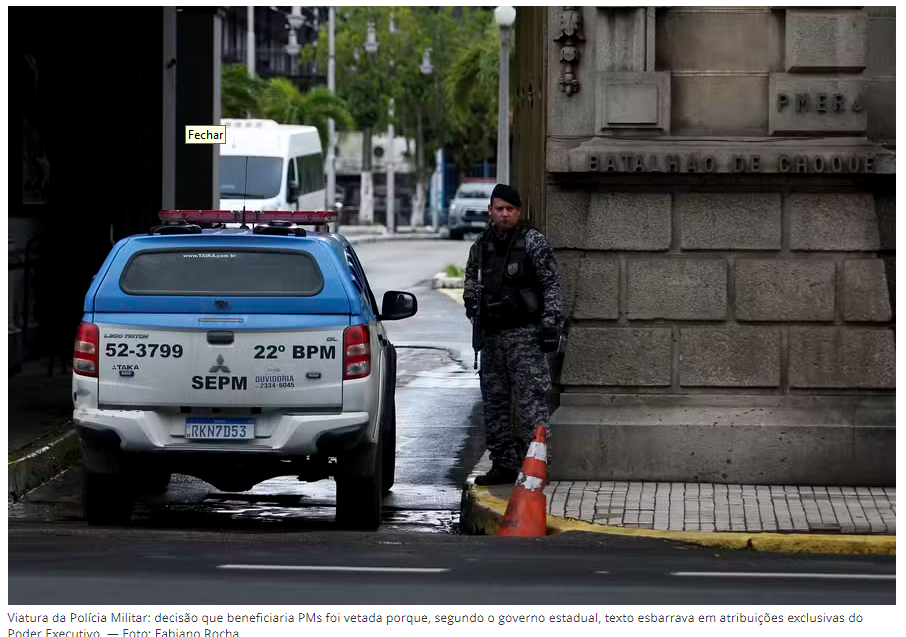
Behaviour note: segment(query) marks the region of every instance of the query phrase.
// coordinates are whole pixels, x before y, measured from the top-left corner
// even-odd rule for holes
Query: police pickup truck
[[[146,234],[128,237],[115,244],[90,286],[75,343],[73,370],[74,423],[83,449],[85,515],[89,524],[117,524],[129,521],[135,494],[166,489],[172,473],[196,476],[222,491],[244,491],[272,477],[291,475],[308,482],[334,477],[337,485],[337,520],[342,526],[373,530],[381,524],[382,498],[394,483],[396,354],[382,322],[409,318],[417,312],[417,300],[410,292],[388,291],[379,307],[355,252],[345,237],[325,232],[333,212],[161,211],[161,224]],[[242,221],[240,230],[224,227]]]

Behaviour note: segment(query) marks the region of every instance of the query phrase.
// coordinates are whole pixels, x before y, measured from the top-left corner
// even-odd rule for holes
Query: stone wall
[[[568,347],[559,373],[552,476],[561,479],[622,479],[819,484],[893,484],[895,463],[894,217],[895,195],[895,14],[893,9],[842,7],[550,7],[548,17],[546,69],[530,68],[522,76],[546,78],[546,189],[541,219],[562,266],[569,324]]]
[[[697,192],[641,193],[557,191],[547,203],[563,222],[551,226],[549,235],[560,256],[567,309],[572,325],[561,381],[565,391],[600,388],[610,391],[635,391],[640,387],[671,393],[694,393],[715,388],[757,389],[767,391],[859,389],[886,390],[895,389],[895,352],[884,262],[877,257],[880,241],[874,196],[864,193],[721,193]]]

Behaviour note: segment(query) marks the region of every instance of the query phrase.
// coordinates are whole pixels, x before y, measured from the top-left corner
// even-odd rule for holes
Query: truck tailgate
[[[98,397],[100,404],[127,408],[182,407],[284,408],[311,411],[336,409],[342,406],[343,326],[272,330],[230,329],[194,329],[124,326],[98,322],[100,337]]]

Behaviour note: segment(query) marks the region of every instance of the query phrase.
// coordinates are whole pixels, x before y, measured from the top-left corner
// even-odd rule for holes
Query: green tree
[[[450,114],[457,138],[462,143],[451,149],[451,159],[463,170],[475,162],[496,155],[500,50],[499,30],[491,15],[487,14],[474,22],[472,28],[478,32],[476,37],[465,40],[456,50],[445,81],[445,89],[451,104]],[[510,69],[515,67],[515,41],[511,39],[510,56]]]
[[[298,123],[314,126],[318,129],[322,144],[326,148],[328,141],[328,119],[334,119],[337,130],[344,131],[354,129],[355,121],[351,114],[345,101],[324,87],[317,87],[301,95],[297,118]]]
[[[379,49],[387,45],[389,33],[389,7],[344,7],[337,9],[336,46],[337,93],[348,105],[350,114],[363,135],[360,219],[365,222],[373,220],[372,132],[379,127],[383,128],[387,125],[389,61],[388,55]],[[320,68],[327,68],[328,36],[326,24],[320,30],[316,46],[306,45],[299,54],[305,63],[316,59]],[[370,19],[374,21],[379,51],[369,56],[364,47]]]
[[[254,117],[259,117],[259,103],[266,87],[265,82],[257,77],[249,77],[247,67],[243,64],[229,64],[222,67],[221,84],[221,110],[223,118],[244,118],[250,115]]]
[[[424,208],[424,187],[433,168],[435,150],[441,147],[447,148],[456,162],[463,166],[493,154],[496,122],[496,85],[485,81],[468,94],[469,103],[457,107],[455,94],[448,87],[447,79],[461,48],[468,48],[486,37],[493,22],[490,12],[482,8],[426,7],[345,7],[337,10],[335,50],[338,94],[345,99],[358,128],[363,131],[363,181],[370,172],[371,148],[371,130],[384,130],[388,123],[388,107],[391,97],[395,103],[394,122],[397,134],[416,140],[417,220]],[[320,68],[327,68],[327,25],[322,25],[317,45],[304,47],[301,54],[304,62],[317,61]],[[367,55],[364,48],[369,20],[373,20],[379,48],[374,56]],[[420,68],[426,48],[431,50],[432,74],[424,75]],[[490,46],[499,46],[495,29]],[[391,18],[396,28],[391,32]]]
[[[327,145],[328,119],[333,117],[339,130],[346,130],[354,125],[354,121],[342,99],[323,88],[316,88],[306,93],[301,93],[291,81],[285,78],[272,78],[267,82],[259,101],[259,111],[262,117],[274,120],[282,124],[311,125],[318,129],[323,146]]]

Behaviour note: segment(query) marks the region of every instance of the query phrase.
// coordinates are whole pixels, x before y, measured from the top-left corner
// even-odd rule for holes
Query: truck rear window
[[[120,287],[125,293],[135,295],[213,296],[316,296],[323,287],[323,277],[316,260],[308,253],[299,251],[287,252],[235,250],[208,250],[148,251],[135,254],[125,267],[120,279]]]

